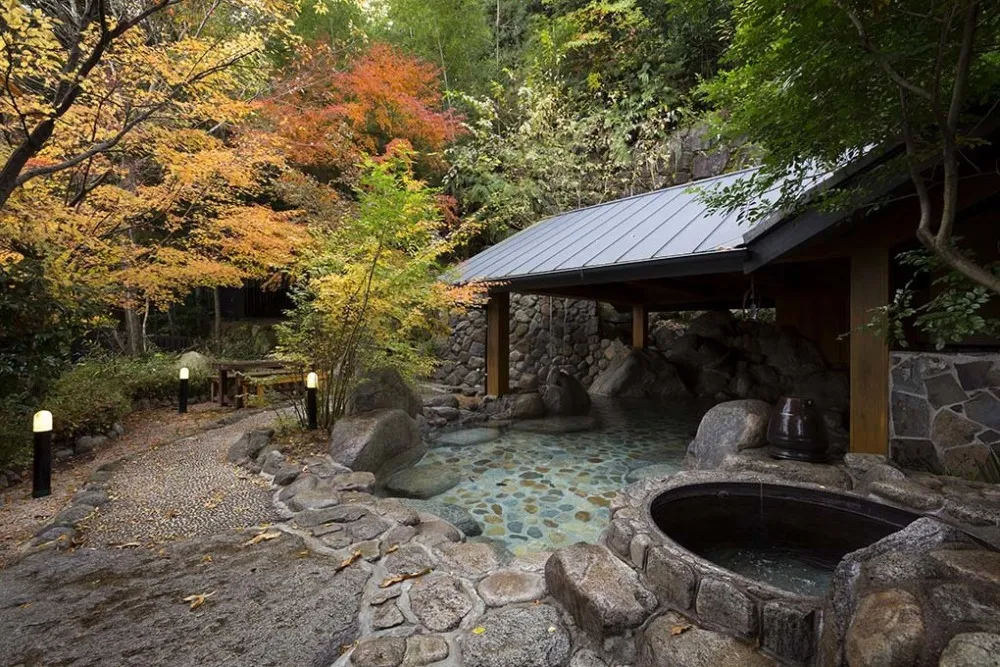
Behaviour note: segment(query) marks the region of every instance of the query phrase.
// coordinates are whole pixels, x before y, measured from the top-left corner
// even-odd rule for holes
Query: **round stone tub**
[[[815,652],[824,602],[826,582],[844,555],[867,546],[909,525],[922,516],[911,511],[813,485],[764,481],[750,476],[691,472],[678,474],[666,480],[648,480],[625,488],[616,501],[610,526],[603,537],[609,549],[644,572],[647,582],[662,604],[685,614],[703,626],[758,642],[762,649],[789,664],[809,664]],[[794,563],[789,569],[777,568],[778,575],[770,577],[772,563]]]

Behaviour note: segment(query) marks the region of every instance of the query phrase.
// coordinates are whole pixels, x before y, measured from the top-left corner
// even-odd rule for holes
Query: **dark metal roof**
[[[704,272],[716,272],[722,264],[740,271],[745,257],[739,213],[709,212],[696,189],[728,185],[752,173],[750,169],[600,204],[549,217],[474,256],[457,267],[456,282],[486,281],[525,286],[571,281],[582,283],[590,276],[602,275],[606,279],[610,271],[642,269],[643,274],[653,270],[658,276],[699,274],[692,261],[701,257],[707,260]],[[720,261],[725,256],[733,261]]]

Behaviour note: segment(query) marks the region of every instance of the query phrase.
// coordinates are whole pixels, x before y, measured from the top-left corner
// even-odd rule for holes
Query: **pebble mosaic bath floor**
[[[553,435],[507,430],[497,439],[483,444],[433,447],[418,465],[441,464],[458,467],[463,476],[460,484],[432,499],[465,507],[484,527],[483,537],[503,540],[513,553],[551,549],[581,541],[594,542],[608,523],[609,505],[619,489],[628,484],[625,477],[632,471],[659,463],[657,473],[679,471],[687,445],[693,437],[705,407],[692,403],[680,403],[668,409],[644,404],[594,404],[600,427],[593,431]]]

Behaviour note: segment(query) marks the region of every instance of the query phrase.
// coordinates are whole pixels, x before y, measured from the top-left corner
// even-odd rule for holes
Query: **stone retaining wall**
[[[968,478],[980,478],[987,466],[995,466],[1000,447],[1000,353],[949,354],[916,352],[893,352],[890,382],[890,414],[891,456],[899,465]]]
[[[518,387],[529,376],[543,383],[551,369],[563,370],[588,387],[599,371],[607,367],[608,360],[601,354],[612,342],[600,338],[596,302],[530,295],[512,294],[510,309],[510,379],[512,387]],[[482,390],[486,368],[486,310],[472,310],[462,316],[453,316],[449,324],[452,332],[449,338],[439,344],[438,355],[442,362],[433,376],[436,381],[461,388],[465,393],[475,393]]]

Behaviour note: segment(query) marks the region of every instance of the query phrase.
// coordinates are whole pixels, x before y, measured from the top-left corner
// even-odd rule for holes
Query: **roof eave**
[[[651,260],[525,275],[493,278],[488,277],[476,278],[472,282],[486,282],[492,291],[526,291],[585,285],[732,272],[741,272],[749,255],[744,247],[715,251],[710,251]]]

